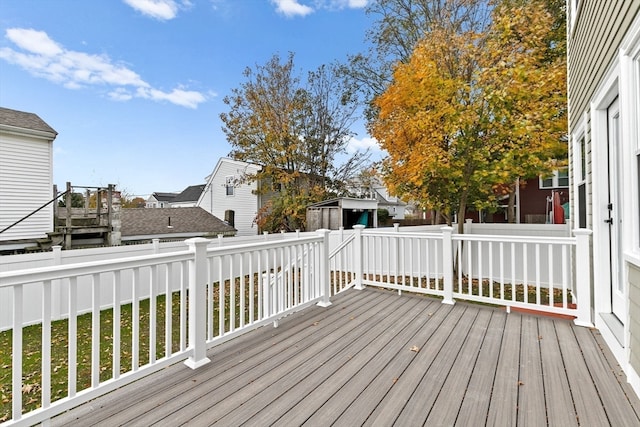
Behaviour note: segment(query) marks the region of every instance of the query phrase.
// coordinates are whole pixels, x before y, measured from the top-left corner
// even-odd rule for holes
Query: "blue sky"
[[[112,183],[129,194],[145,196],[154,191],[180,191],[189,185],[203,183],[219,158],[228,155],[230,148],[221,129],[220,113],[228,110],[222,99],[245,81],[242,73],[245,68],[263,64],[276,53],[285,58],[289,51],[295,53],[294,61],[301,78],[322,64],[345,60],[347,55],[365,50],[365,33],[373,19],[365,14],[365,0],[0,0],[0,106],[37,114],[58,132],[54,145],[54,183],[63,187],[68,180],[74,185],[100,186]],[[373,144],[360,122],[353,130],[358,134],[351,144],[352,150]]]

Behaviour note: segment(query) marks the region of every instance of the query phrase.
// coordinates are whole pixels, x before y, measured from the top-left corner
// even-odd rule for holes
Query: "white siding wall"
[[[221,159],[216,168],[213,175],[203,193],[198,205],[220,219],[225,220],[225,211],[232,209],[235,213],[235,222],[234,226],[237,230],[237,236],[246,236],[258,234],[258,227],[254,222],[258,209],[258,196],[254,194],[256,187],[255,182],[241,184],[235,187],[233,195],[226,195],[225,178],[229,176],[234,176],[240,180],[244,174],[257,172],[257,167],[226,159]]]
[[[52,199],[52,143],[46,140],[19,136],[10,134],[0,133],[0,231]],[[0,241],[19,239],[28,239],[45,237],[46,233],[53,230],[53,207],[49,205],[23,222],[0,234]]]

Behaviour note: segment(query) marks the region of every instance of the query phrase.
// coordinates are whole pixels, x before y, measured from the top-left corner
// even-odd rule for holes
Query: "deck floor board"
[[[500,309],[458,302],[451,307],[436,299],[369,288],[363,291],[350,290],[334,297],[329,308],[313,307],[281,319],[278,329],[267,325],[211,348],[207,354],[212,362],[194,371],[178,363],[51,419],[51,426],[230,425],[268,426],[323,425],[347,426],[464,425],[640,425],[640,401],[632,392],[597,331],[575,326],[566,320],[513,312],[508,314]]]

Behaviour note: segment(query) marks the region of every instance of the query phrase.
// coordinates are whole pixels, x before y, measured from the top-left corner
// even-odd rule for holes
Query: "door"
[[[620,234],[622,218],[621,214],[619,169],[620,169],[619,157],[620,141],[620,116],[618,98],[609,105],[607,112],[607,122],[608,142],[607,146],[608,164],[608,186],[607,217],[604,222],[608,224],[609,232],[609,251],[611,298],[611,311],[623,324],[626,317],[624,291],[624,284],[622,276],[621,249],[621,238]]]

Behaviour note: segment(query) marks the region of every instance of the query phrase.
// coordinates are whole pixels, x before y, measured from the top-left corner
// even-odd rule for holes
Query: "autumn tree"
[[[344,175],[353,172],[351,168],[366,160],[366,155],[358,153],[346,160],[347,168],[338,161],[338,157],[346,152],[346,147],[352,135],[350,128],[356,118],[357,104],[354,90],[342,79],[337,78],[332,67],[322,66],[315,71],[310,72],[304,84],[296,73],[292,53],[284,61],[276,54],[266,64],[246,69],[244,73],[246,80],[240,87],[232,90],[232,94],[223,99],[229,107],[229,111],[220,115],[224,125],[223,129],[232,147],[231,156],[236,159],[261,165],[263,169],[254,177],[245,177],[260,181],[260,190],[270,200],[259,213],[257,220],[261,229],[269,231],[304,229],[306,220],[306,206],[323,199],[334,183],[342,179]]]
[[[480,32],[484,30],[490,21],[491,0],[372,0],[365,11],[376,20],[368,31],[366,37],[369,47],[367,51],[350,56],[348,62],[339,69],[359,90],[364,102],[369,105],[367,117],[372,120],[377,113],[373,100],[384,92],[393,81],[393,73],[397,63],[405,63],[409,61],[415,48],[424,37],[434,29],[444,29],[451,33],[456,34],[469,31]]]
[[[482,31],[472,28],[461,30],[445,26],[432,28],[418,44],[407,63],[397,63],[391,85],[373,101],[378,114],[370,123],[370,132],[389,154],[383,165],[386,183],[392,191],[407,198],[423,201],[425,207],[445,212],[449,224],[454,213],[458,213],[460,233],[467,207],[486,208],[494,202],[496,186],[512,182],[515,178],[548,170],[554,158],[563,154],[562,133],[565,127],[563,58],[549,59],[548,35],[553,19],[541,2],[532,0],[523,5],[499,5],[493,10],[491,26]]]

